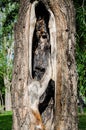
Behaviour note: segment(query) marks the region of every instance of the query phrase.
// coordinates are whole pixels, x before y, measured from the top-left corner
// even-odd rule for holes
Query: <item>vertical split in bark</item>
[[[53,130],[54,128],[54,117],[55,97],[54,99],[55,93],[55,73],[56,75],[55,70],[56,64],[55,66],[56,52],[56,38],[55,21],[54,16],[52,12],[48,9],[46,7],[43,3],[41,0],[40,2],[36,3],[34,2],[32,5],[32,10],[31,8],[33,14],[31,14],[31,20],[30,25],[31,29],[30,34],[30,43],[29,43],[31,47],[29,49],[30,55],[28,56],[32,58],[28,59],[32,61],[28,62],[31,64],[28,66],[32,66],[30,73],[32,78],[32,82],[34,82],[33,80],[40,82],[38,83],[42,82],[42,84],[46,85],[45,82],[47,82],[47,86],[44,87],[43,89],[44,89],[41,95],[39,95],[38,104],[38,110],[42,119],[43,124],[45,125],[45,129],[49,129]],[[43,83],[42,79],[43,81],[43,76],[46,76],[46,72],[48,68],[49,67],[48,63],[50,58],[51,66],[52,70],[48,70],[48,71],[52,71],[52,73],[52,74],[48,82],[47,77]],[[35,25],[33,27],[33,29],[31,25]],[[32,22],[32,17],[34,21]],[[38,91],[41,91],[41,88],[39,88],[40,90]],[[31,54],[31,50],[32,48],[32,52]],[[51,72],[47,72],[50,73],[51,73]],[[29,90],[32,91],[34,90]],[[34,9],[33,7],[34,5]],[[42,87],[41,85],[40,87]],[[40,11],[41,10],[43,11]]]

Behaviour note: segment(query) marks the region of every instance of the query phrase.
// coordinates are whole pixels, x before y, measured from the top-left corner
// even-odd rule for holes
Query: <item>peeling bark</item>
[[[46,0],[42,1],[40,0],[34,1],[36,0],[27,1],[29,0],[21,0],[20,5],[19,18],[17,23],[15,27],[15,50],[14,67],[12,85],[12,98],[13,120],[13,130],[71,130],[77,130],[77,106],[76,102],[77,98],[76,70],[74,49],[75,47],[75,41],[74,36],[75,32],[74,9],[72,1]]]

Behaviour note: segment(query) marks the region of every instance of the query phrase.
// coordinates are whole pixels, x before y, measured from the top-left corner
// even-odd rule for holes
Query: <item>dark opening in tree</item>
[[[40,80],[43,76],[48,65],[48,60],[50,52],[50,42],[49,27],[48,28],[49,20],[49,15],[50,15],[44,4],[41,2],[39,2],[36,6],[35,8],[36,22],[34,33],[33,37],[32,48],[32,74],[33,78],[37,78],[35,79]]]
[[[50,40],[49,23],[50,14],[49,12],[46,8],[44,4],[42,2],[38,2],[38,3],[35,8],[36,21],[35,28],[33,36],[32,45],[32,77],[37,80],[41,80],[43,76],[46,71],[48,64],[49,55],[51,55],[51,45]],[[54,99],[55,93],[54,95],[55,87],[55,83],[51,78],[50,80],[47,87],[46,87],[47,89],[46,90],[40,98],[39,107],[39,111],[42,117],[43,122],[46,123],[46,121],[48,121],[51,117],[52,112],[54,116]]]

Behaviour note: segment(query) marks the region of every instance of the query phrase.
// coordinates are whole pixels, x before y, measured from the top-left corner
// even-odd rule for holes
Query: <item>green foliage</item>
[[[10,0],[3,0],[5,1],[1,0],[0,5],[1,9],[1,13],[2,11],[4,15],[5,13],[5,16],[2,22],[3,23],[2,27],[3,25],[2,31],[4,36],[6,36],[12,33],[14,24],[15,20],[16,22],[19,7],[19,4],[17,0],[12,0],[14,1]]]
[[[80,44],[78,45],[81,45],[80,47],[83,48],[82,46],[81,44],[85,44],[86,43],[86,4],[85,0],[83,0],[82,3],[78,2],[77,1],[76,8],[76,24],[77,38],[79,39],[77,39]],[[85,46],[86,46],[86,45],[85,45]]]
[[[77,64],[78,80],[78,94],[84,96],[86,99],[86,4],[85,0],[81,1],[83,0],[78,1],[78,0],[75,1],[76,15],[76,32],[77,34],[76,39],[77,43],[76,48],[76,60]]]
[[[19,4],[18,2],[20,1],[16,0],[0,0],[0,90],[3,96],[5,93],[5,87],[4,78],[6,77],[9,82],[11,81],[12,77],[13,60],[13,51],[14,53],[13,49],[14,45],[13,38],[14,40],[13,35],[13,30],[14,24],[16,21],[18,13]]]

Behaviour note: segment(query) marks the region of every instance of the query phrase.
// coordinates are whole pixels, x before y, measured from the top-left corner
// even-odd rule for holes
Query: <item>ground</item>
[[[2,114],[0,114],[0,130],[11,130],[12,128],[12,112],[5,112]],[[86,130],[86,107],[85,109],[85,113],[83,114],[78,113],[80,114],[78,114],[79,118],[79,130]]]

